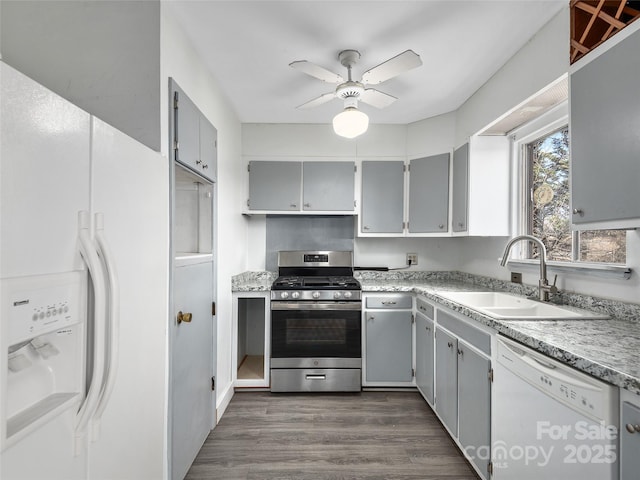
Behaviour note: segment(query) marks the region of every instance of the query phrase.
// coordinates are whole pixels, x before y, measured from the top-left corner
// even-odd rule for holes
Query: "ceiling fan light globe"
[[[364,113],[353,107],[347,107],[333,118],[333,124],[334,132],[338,135],[347,138],[354,138],[366,132],[368,128],[369,120],[368,116]]]

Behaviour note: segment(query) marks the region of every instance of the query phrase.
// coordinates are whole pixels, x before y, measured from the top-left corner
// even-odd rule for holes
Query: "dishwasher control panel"
[[[497,351],[498,362],[513,373],[537,388],[541,391],[570,407],[599,422],[611,423],[611,406],[615,399],[613,393],[615,387],[559,362],[529,348],[507,339],[499,338]]]

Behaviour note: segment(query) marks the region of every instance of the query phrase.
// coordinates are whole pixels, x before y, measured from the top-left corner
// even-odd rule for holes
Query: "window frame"
[[[510,132],[513,179],[512,177],[512,212],[511,219],[512,231],[514,235],[528,234],[530,222],[529,216],[530,177],[528,172],[530,168],[527,153],[528,145],[536,140],[561,129],[569,124],[569,116],[568,101],[564,101],[538,117]],[[620,278],[627,279],[631,277],[631,270],[627,264],[615,264],[588,262],[579,261],[578,237],[572,228],[572,261],[551,261],[547,263],[549,270],[555,273],[576,273],[593,275],[601,277]],[[529,246],[524,242],[520,242],[514,246],[512,256],[508,263],[510,267],[516,267],[520,270],[539,268],[539,260],[528,258]]]

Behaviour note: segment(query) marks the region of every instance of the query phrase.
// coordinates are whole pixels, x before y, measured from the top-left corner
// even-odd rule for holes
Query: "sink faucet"
[[[546,248],[540,239],[530,235],[520,235],[511,239],[506,245],[500,265],[505,266],[508,259],[511,248],[515,243],[522,240],[526,240],[534,242],[539,246],[540,252],[539,258],[540,262],[540,277],[538,285],[538,297],[540,301],[549,302],[549,295],[557,293],[558,289],[555,285],[555,279],[553,285],[549,285],[547,277],[546,252]]]

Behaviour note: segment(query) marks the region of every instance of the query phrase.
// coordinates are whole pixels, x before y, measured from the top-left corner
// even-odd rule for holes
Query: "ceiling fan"
[[[368,116],[357,109],[358,100],[381,109],[393,103],[397,98],[373,88],[366,88],[367,85],[376,85],[407,71],[422,65],[421,57],[411,50],[407,50],[366,71],[360,81],[353,81],[352,76],[352,67],[359,61],[361,54],[356,50],[343,50],[338,55],[338,59],[343,66],[347,68],[348,76],[346,82],[343,77],[320,66],[305,60],[291,62],[291,67],[313,77],[328,83],[337,84],[335,91],[326,93],[296,107],[302,109],[316,107],[337,98],[344,100],[344,111],[334,117],[333,124],[337,134],[349,138],[353,138],[365,132],[368,127]]]

